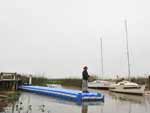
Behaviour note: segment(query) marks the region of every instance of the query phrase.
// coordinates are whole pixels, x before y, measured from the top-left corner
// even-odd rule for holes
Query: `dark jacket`
[[[87,70],[83,70],[82,75],[83,80],[88,80],[89,75],[88,74]]]

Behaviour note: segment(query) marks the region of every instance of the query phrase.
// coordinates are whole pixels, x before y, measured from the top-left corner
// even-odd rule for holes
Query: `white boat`
[[[88,84],[88,88],[97,89],[103,89],[108,90],[112,83],[108,81],[98,80],[94,80],[96,81],[90,82]]]
[[[141,86],[135,83],[127,81],[121,81],[123,82],[119,82],[116,84],[112,84],[109,89],[110,91],[120,93],[132,94],[139,95],[143,95],[144,94],[145,86],[146,85]]]
[[[135,83],[127,81],[123,81],[121,82],[120,82],[111,86],[109,90],[114,92],[123,93],[131,94],[142,95],[144,94],[145,86],[143,86],[145,85],[141,86]],[[127,26],[127,22],[125,19],[125,25],[126,39],[127,53],[128,67],[128,80],[130,80],[130,61],[129,56],[128,41],[128,37]]]

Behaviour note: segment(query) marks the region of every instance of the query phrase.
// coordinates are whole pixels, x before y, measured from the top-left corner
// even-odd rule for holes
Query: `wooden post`
[[[13,78],[14,81],[16,79],[16,75],[14,73]]]
[[[11,90],[14,91],[15,89],[15,83],[16,82],[12,81],[12,85]]]
[[[150,91],[150,76],[149,74],[148,81],[148,88]]]
[[[32,85],[32,75],[29,75],[29,85]]]
[[[3,73],[1,71],[0,76],[0,80],[3,80]]]

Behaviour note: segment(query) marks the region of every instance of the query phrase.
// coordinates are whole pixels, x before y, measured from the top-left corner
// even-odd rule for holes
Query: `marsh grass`
[[[81,89],[82,83],[82,79],[78,78],[68,78],[54,79],[50,79],[42,76],[36,77],[38,76],[33,76],[32,81],[32,85],[45,86],[47,86],[47,84],[61,84],[63,86],[67,86],[80,87]],[[148,81],[148,78],[144,77],[134,77],[130,78],[131,81],[137,83],[141,85],[144,85],[145,83],[146,87],[147,88],[150,81]],[[117,82],[119,80],[123,80],[121,79],[128,80],[127,78],[121,78],[119,79],[101,79],[104,80],[115,82]],[[24,77],[23,82],[24,82],[28,83],[28,77]]]
[[[82,83],[82,80],[81,79],[73,78],[66,78],[64,79],[60,79],[53,81],[50,80],[49,83],[53,83],[54,85],[54,83],[63,85],[64,86],[68,86],[81,87]]]
[[[18,100],[21,93],[20,91],[16,91],[14,92],[8,93],[8,95],[7,100],[10,101],[14,101]]]

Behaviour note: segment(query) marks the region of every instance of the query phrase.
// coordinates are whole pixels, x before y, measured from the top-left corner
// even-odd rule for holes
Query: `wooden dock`
[[[17,90],[19,85],[21,84],[21,80],[20,77],[22,76],[16,73],[12,73],[2,72],[0,74],[0,90]]]

